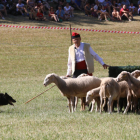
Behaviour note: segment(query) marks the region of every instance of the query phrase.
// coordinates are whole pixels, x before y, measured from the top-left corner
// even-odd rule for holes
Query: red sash
[[[87,66],[85,60],[84,60],[80,62],[77,62],[75,68],[77,70],[87,69]],[[88,75],[92,76],[92,73],[90,74],[87,72]]]

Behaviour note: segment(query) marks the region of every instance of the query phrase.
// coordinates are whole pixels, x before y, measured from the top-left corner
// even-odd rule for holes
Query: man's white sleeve
[[[67,67],[68,67],[67,71],[67,75],[71,76],[72,72],[72,64],[70,56],[70,51],[69,53],[68,62]]]
[[[93,54],[94,59],[100,63],[102,65],[106,64],[104,63],[102,58],[96,53],[95,53],[91,47],[90,46],[89,50],[91,54],[92,56]]]

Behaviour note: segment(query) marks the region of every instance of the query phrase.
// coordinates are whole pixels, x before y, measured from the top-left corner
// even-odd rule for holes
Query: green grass
[[[1,107],[0,120],[0,139],[19,140],[24,140],[28,139],[35,140],[69,139],[67,140],[84,139],[97,139],[101,140],[124,139],[140,139],[140,118],[138,114],[129,113],[128,115],[125,115],[114,113],[110,115],[106,113],[99,114],[94,112],[90,113],[86,107],[86,111],[80,112],[80,102],[79,102],[77,111],[72,114],[68,113],[67,101],[66,98],[61,95],[57,87],[53,88],[27,104],[24,103],[53,85],[52,84],[46,88],[43,85],[43,81],[46,75],[50,73],[55,73],[59,75],[66,75],[68,54],[68,48],[71,44],[70,39],[70,34],[68,30],[53,30],[6,28],[0,27],[0,92],[8,92],[11,96],[17,100],[14,107],[9,105]],[[139,45],[139,41],[140,35],[126,34],[98,33],[92,32],[76,31],[81,34],[82,40],[84,42],[90,43],[92,48],[101,56],[108,65],[115,66],[140,65],[139,52],[140,52]],[[27,19],[28,18],[8,16],[6,21],[0,20],[1,24],[23,25],[38,26],[62,26],[69,27],[69,23],[73,27],[93,29],[113,30],[120,31],[139,31],[140,17],[136,16],[134,18],[135,20],[131,22],[101,22],[93,18],[84,16],[83,13],[76,13],[72,21],[68,22],[57,23],[48,21],[46,22],[32,22]],[[98,77],[104,77],[108,76],[108,70],[104,70],[102,66],[97,62],[95,60],[95,70],[94,75]]]

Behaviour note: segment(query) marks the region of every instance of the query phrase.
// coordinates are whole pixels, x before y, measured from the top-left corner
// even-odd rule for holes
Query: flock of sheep
[[[140,98],[140,70],[136,70],[131,73],[127,72],[128,71],[123,71],[115,78],[108,77],[102,78],[98,78],[93,76],[89,76],[86,74],[81,74],[79,77],[75,78],[60,77],[57,75],[53,73],[46,76],[44,80],[44,86],[46,86],[52,83],[55,83],[59,89],[63,96],[66,96],[68,100],[69,112],[71,112],[76,111],[78,100],[78,98],[81,98],[81,110],[85,110],[85,106],[87,105],[91,102],[92,106],[91,111],[92,113],[95,103],[97,103],[96,111],[100,111],[100,114],[103,110],[107,102],[107,109],[109,113],[112,113],[113,107],[113,103],[116,99],[117,103],[117,109],[118,113],[120,111],[119,106],[119,101],[122,97],[123,98],[127,100],[126,108],[125,106],[124,114],[127,113],[129,108],[131,108],[131,110],[136,111],[138,107],[138,98]],[[84,100],[86,97],[86,103]]]

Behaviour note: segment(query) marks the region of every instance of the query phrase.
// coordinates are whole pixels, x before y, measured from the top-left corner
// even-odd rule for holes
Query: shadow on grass
[[[104,24],[102,25],[109,25],[113,23],[103,21],[99,21],[97,18],[93,17],[89,17],[85,16],[83,12],[79,11],[75,11],[74,17],[73,17],[68,21],[59,22],[51,21],[48,20],[48,15],[44,15],[47,17],[47,21],[43,21],[29,20],[29,19],[26,15],[25,17],[21,16],[17,16],[9,15],[6,17],[5,16],[5,20],[0,19],[0,24],[20,24],[21,25],[25,24],[27,25],[34,24],[34,26],[49,26],[47,25],[52,26],[69,27],[69,24],[81,26],[90,25],[98,24],[100,25]]]

